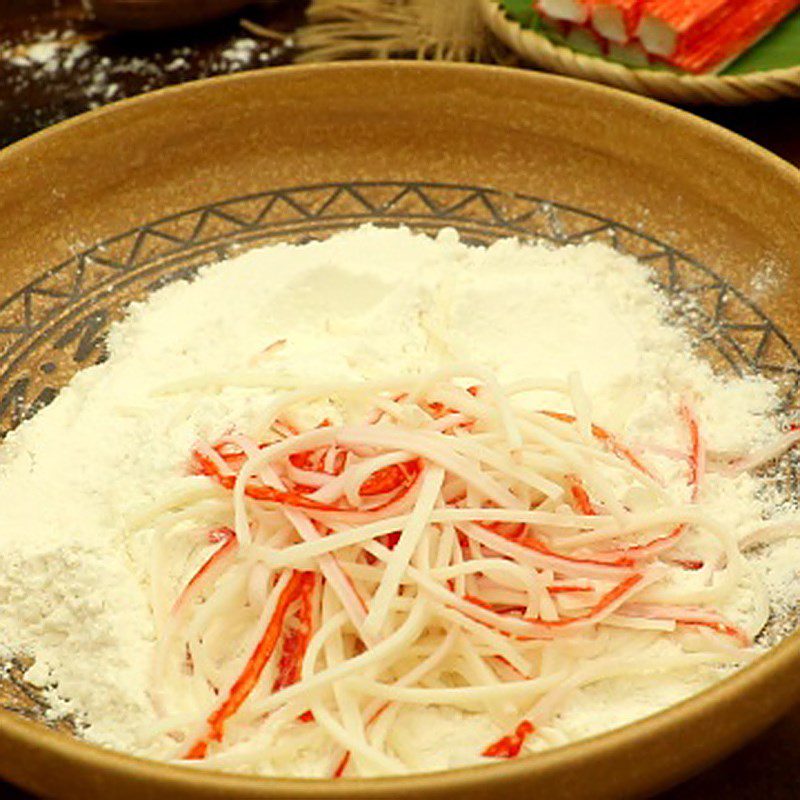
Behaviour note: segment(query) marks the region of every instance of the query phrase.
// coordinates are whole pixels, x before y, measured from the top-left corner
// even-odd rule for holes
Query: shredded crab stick
[[[297,594],[299,601],[299,607],[296,613],[296,625],[285,634],[282,652],[278,667],[278,674],[273,684],[272,691],[276,692],[297,682],[301,678],[302,664],[313,630],[313,595],[316,583],[316,572],[303,572],[301,576],[300,584]]]
[[[774,441],[758,449],[752,453],[744,457],[732,459],[726,464],[719,466],[715,465],[718,471],[731,475],[736,475],[759,468],[779,458],[797,446],[800,441],[800,425],[792,425],[784,434]]]
[[[751,644],[750,638],[744,630],[726,620],[722,615],[712,610],[692,607],[653,606],[631,603],[619,613],[623,616],[630,616],[645,619],[652,619],[673,621],[677,625],[706,627],[730,637],[743,647]]]
[[[641,461],[633,452],[631,449],[623,444],[614,436],[604,428],[595,424],[591,424],[591,433],[600,441],[605,442],[614,453],[630,462],[634,467],[652,479],[658,481],[658,479]],[[542,410],[541,413],[553,418],[568,423],[573,424],[577,421],[575,415],[547,410]]]
[[[238,546],[234,531],[226,526],[209,534],[209,542],[221,544],[202,565],[189,581],[174,603],[172,609],[173,615],[180,613],[203,589],[204,585],[213,580],[215,573],[225,569],[225,564],[234,554]]]
[[[690,440],[690,446],[688,460],[690,473],[689,478],[689,483],[692,488],[692,500],[697,501],[700,490],[700,484],[702,476],[705,471],[706,459],[706,449],[701,437],[698,422],[690,406],[685,402],[681,404],[680,411],[681,416],[684,421],[689,432]]]
[[[568,478],[570,493],[577,511],[585,515],[596,515],[597,512],[583,484],[577,476],[571,475]]]
[[[424,660],[414,668],[397,679],[396,686],[411,686],[418,682],[430,672],[442,664],[451,650],[458,637],[458,631],[454,629],[449,631],[435,650]],[[365,727],[368,728],[375,723],[384,712],[391,706],[390,702],[375,700],[367,706],[364,712]],[[332,777],[337,778],[342,777],[350,761],[351,755],[349,751],[343,754],[333,771]]]
[[[221,741],[226,720],[234,714],[246,700],[257,683],[282,634],[285,620],[290,606],[302,592],[307,578],[306,574],[295,572],[285,584],[277,600],[274,611],[264,634],[239,677],[231,687],[225,699],[207,719],[208,733],[190,748],[186,755],[189,760],[203,758],[207,751],[209,740]]]
[[[497,738],[476,748],[475,758],[513,758],[525,752],[569,693],[557,690],[619,674],[640,674],[653,659],[638,659],[635,642],[668,639],[675,655],[663,664],[739,663],[753,637],[718,609],[743,573],[734,538],[703,514],[701,487],[708,457],[700,426],[688,402],[674,409],[684,434],[685,505],[675,505],[660,480],[618,434],[592,423],[589,400],[574,377],[560,385],[543,381],[540,388],[560,393],[577,412],[541,411],[523,402],[535,381],[504,389],[486,373],[448,370],[400,389],[402,380],[366,385],[292,392],[274,401],[267,428],[255,436],[233,431],[216,442],[197,442],[189,456],[190,491],[177,492],[142,519],[159,534],[154,571],[161,577],[153,604],[165,609],[152,690],[160,727],[173,735],[184,759],[234,765],[289,729],[299,748],[328,742],[335,777],[406,769],[389,732],[410,705],[420,703],[483,711],[496,725]],[[301,429],[294,411],[321,398],[338,398],[336,417]],[[731,463],[757,465],[795,443],[794,431],[789,443]],[[169,594],[163,585],[181,559],[188,566]],[[198,526],[213,547],[198,565]],[[683,650],[686,629],[702,632]]]

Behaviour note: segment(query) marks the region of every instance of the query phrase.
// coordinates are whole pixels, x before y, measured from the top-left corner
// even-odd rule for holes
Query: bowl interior
[[[800,183],[792,170],[748,144],[681,113],[610,91],[549,77],[486,68],[371,64],[278,70],[169,90],[80,118],[11,148],[0,159],[0,403],[0,437],[52,400],[75,372],[104,358],[103,334],[129,303],[168,282],[190,276],[201,266],[256,245],[279,241],[302,242],[366,222],[428,231],[454,226],[467,241],[486,244],[505,236],[544,239],[559,244],[596,240],[645,260],[702,354],[721,371],[737,375],[764,374],[779,383],[785,411],[797,408],[800,358],[790,342],[800,333],[798,240]],[[743,700],[762,683],[790,673],[800,659],[792,640],[759,665],[696,700],[612,735],[510,765],[407,780],[425,795],[463,794],[479,796],[489,785],[548,789],[554,797],[617,797],[666,784],[724,752],[771,721],[798,693],[800,678],[789,678],[745,721],[725,707],[725,699]],[[147,785],[150,796],[301,796],[313,790],[297,781],[262,781],[216,776],[199,779],[192,772],[137,762],[70,741],[71,720],[51,724],[62,733],[44,732],[45,704],[23,677],[25,658],[16,658],[0,683],[0,704],[11,713],[0,733],[0,767],[5,775],[48,795],[77,796],[94,780],[125,798]],[[715,741],[690,751],[677,730],[692,720],[718,730]],[[350,793],[389,797],[404,781],[359,782]],[[763,636],[772,644],[796,626],[795,613],[772,618]],[[797,493],[797,471],[787,459],[776,473],[787,493]],[[62,764],[66,779],[55,781],[36,768],[37,763]],[[651,762],[636,761],[637,738],[656,748]],[[622,785],[607,768],[623,764],[629,778]],[[328,783],[312,791],[336,796],[344,790]],[[22,764],[21,753],[39,754]]]

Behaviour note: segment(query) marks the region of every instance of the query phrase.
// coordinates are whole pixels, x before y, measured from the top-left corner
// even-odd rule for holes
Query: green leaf
[[[534,10],[532,0],[500,0],[500,4],[511,18],[517,21],[524,27],[538,29],[538,16]]]
[[[738,75],[754,72],[800,66],[800,10],[792,15],[724,70],[721,74]],[[533,0],[498,0],[509,17],[519,22],[522,26],[546,35],[557,44],[565,45],[563,38],[543,24],[533,5]],[[664,69],[664,65],[653,65],[654,69]]]

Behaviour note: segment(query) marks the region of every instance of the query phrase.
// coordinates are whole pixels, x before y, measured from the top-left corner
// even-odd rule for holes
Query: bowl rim
[[[565,766],[602,759],[605,753],[637,744],[642,749],[668,732],[689,729],[717,706],[732,703],[756,689],[766,689],[775,676],[788,675],[800,666],[800,630],[795,631],[745,667],[690,698],[628,725],[524,758],[434,772],[370,778],[292,778],[238,774],[152,760],[109,749],[49,729],[4,709],[0,709],[0,738],[22,747],[41,749],[60,761],[88,767],[113,776],[125,776],[139,782],[155,781],[166,787],[197,790],[197,797],[217,797],[222,792],[237,798],[346,798],[355,797],[396,798],[400,792],[417,791],[423,796],[441,796],[442,789],[450,792],[484,783],[502,784],[537,774],[564,770]],[[282,66],[193,81],[133,97],[87,112],[40,131],[0,150],[0,171],[9,159],[27,158],[29,150],[57,138],[65,131],[133,109],[160,104],[174,96],[202,92],[206,86],[251,81],[281,81],[286,74],[312,75],[321,71],[340,74],[343,81],[351,71],[424,73],[436,71],[474,77],[488,72],[503,73],[507,80],[527,81],[534,92],[537,86],[559,87],[562,91],[582,94],[587,102],[604,100],[638,109],[642,113],[676,123],[739,153],[744,158],[755,159],[776,176],[795,185],[800,198],[800,171],[784,160],[743,137],[695,115],[625,91],[568,77],[499,66],[424,62],[362,61]]]

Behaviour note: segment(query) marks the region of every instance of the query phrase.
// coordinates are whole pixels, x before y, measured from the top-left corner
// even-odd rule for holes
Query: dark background
[[[0,0],[0,147],[81,112],[146,91],[202,77],[292,63],[292,39],[255,37],[241,27],[238,17],[204,27],[166,34],[109,34],[85,19],[76,0]],[[747,747],[709,771],[660,796],[660,800],[788,800],[800,797],[800,707]],[[696,107],[689,110],[728,128],[765,147],[795,165],[800,167],[800,101],[789,101],[735,108]],[[304,0],[285,0],[272,8],[248,11],[247,17],[287,36],[302,20]],[[28,55],[27,45],[48,37],[68,40],[62,49],[51,48],[56,54],[40,63]],[[28,800],[28,796],[0,783],[0,799]]]

